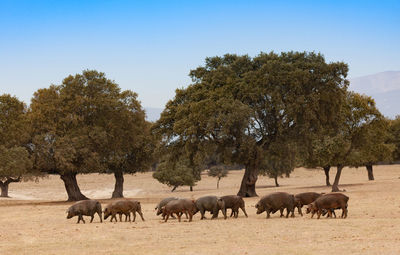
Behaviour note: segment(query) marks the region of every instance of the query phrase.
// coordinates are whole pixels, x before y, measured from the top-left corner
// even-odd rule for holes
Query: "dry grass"
[[[279,217],[277,212],[271,219],[265,220],[265,214],[256,215],[254,206],[259,198],[245,198],[248,219],[241,212],[238,219],[200,220],[196,214],[192,223],[174,220],[164,223],[154,213],[154,207],[161,198],[171,196],[170,189],[154,180],[149,173],[125,177],[125,195],[142,201],[146,221],[142,222],[139,217],[135,223],[113,223],[107,222],[100,224],[98,218],[91,224],[75,224],[77,219],[66,220],[65,211],[71,203],[56,202],[66,200],[63,184],[56,175],[36,183],[20,183],[10,185],[10,195],[14,198],[0,199],[0,254],[323,254],[327,253],[344,254],[400,254],[400,166],[379,166],[374,168],[376,181],[367,181],[366,169],[344,169],[341,182],[349,198],[349,217],[345,219],[310,219],[309,215],[287,219]],[[281,187],[277,188],[272,186],[274,180],[263,177],[259,178],[257,191],[260,196],[276,191],[286,191],[292,193],[308,191],[327,192],[328,188],[324,186],[324,171],[296,169],[291,178],[280,180]],[[203,175],[203,179],[195,188],[195,192],[189,192],[187,188],[180,188],[172,195],[182,197],[195,198],[208,194],[223,195],[237,193],[243,172],[234,171],[221,181],[219,190],[215,190],[217,180]],[[93,198],[102,199],[103,205],[111,194],[114,180],[112,175],[93,175],[78,176],[78,181],[83,193]]]

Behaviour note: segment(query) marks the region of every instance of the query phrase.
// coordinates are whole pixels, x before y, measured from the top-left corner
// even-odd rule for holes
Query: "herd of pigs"
[[[341,193],[326,193],[307,192],[294,195],[284,192],[276,192],[262,197],[255,206],[257,215],[266,212],[268,218],[277,211],[280,211],[280,217],[283,217],[284,210],[286,209],[286,219],[290,213],[293,218],[295,209],[298,208],[298,213],[303,216],[301,208],[307,204],[306,213],[311,213],[311,219],[316,212],[319,220],[321,215],[327,214],[327,217],[336,217],[334,210],[338,209],[342,210],[341,218],[346,218],[349,197]],[[245,208],[245,203],[242,197],[233,195],[219,197],[215,196],[207,196],[201,197],[196,200],[181,198],[171,197],[161,200],[155,209],[157,215],[162,215],[163,219],[166,223],[170,217],[174,218],[177,217],[180,223],[183,213],[191,222],[193,215],[200,211],[201,219],[205,219],[205,212],[211,212],[213,219],[218,217],[219,210],[227,219],[227,209],[232,209],[231,216],[238,217],[239,207],[248,218]],[[126,199],[115,201],[107,205],[103,212],[100,202],[93,200],[85,200],[77,202],[70,207],[67,211],[67,219],[78,216],[78,223],[82,222],[85,223],[83,216],[91,216],[90,222],[92,222],[96,213],[98,214],[102,223],[102,215],[104,212],[104,220],[111,216],[110,221],[117,220],[117,214],[122,222],[122,215],[125,215],[125,221],[131,221],[131,212],[133,216],[133,222],[136,218],[136,213],[138,213],[144,222],[140,201]]]

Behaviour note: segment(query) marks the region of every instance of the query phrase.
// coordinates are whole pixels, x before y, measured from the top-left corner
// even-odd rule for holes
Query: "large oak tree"
[[[137,99],[137,95],[130,91],[121,91],[116,83],[106,78],[104,73],[100,73],[96,71],[87,70],[82,73],[65,78],[61,85],[53,85],[48,88],[39,90],[35,93],[31,103],[30,119],[32,124],[32,133],[35,156],[35,167],[45,172],[59,174],[65,185],[69,201],[88,199],[81,192],[76,179],[77,174],[99,172],[114,172],[116,179],[116,183],[113,197],[122,197],[123,183],[122,173],[145,169],[142,159],[148,157],[147,143],[143,141],[149,132],[149,124],[145,122],[145,114]]]
[[[281,54],[269,53],[262,53],[253,58],[228,54],[221,57],[206,58],[205,66],[198,67],[189,73],[194,83],[185,88],[177,89],[175,98],[167,103],[166,107],[154,128],[156,132],[163,135],[164,145],[179,144],[179,148],[185,146],[195,155],[198,151],[221,155],[222,163],[236,163],[246,166],[238,196],[257,196],[255,185],[260,171],[268,154],[279,158],[283,161],[287,159],[284,153],[276,150],[285,146],[273,146],[283,141],[299,146],[303,144],[302,140],[307,140],[310,134],[316,134],[326,126],[335,125],[338,111],[343,103],[348,82],[346,78],[348,69],[347,65],[341,62],[327,63],[322,55],[313,53],[290,52]]]

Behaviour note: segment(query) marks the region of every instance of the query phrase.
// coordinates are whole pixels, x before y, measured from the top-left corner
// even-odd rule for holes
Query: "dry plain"
[[[345,168],[342,175],[340,187],[346,190],[345,194],[349,196],[349,215],[347,219],[310,219],[309,215],[287,219],[275,214],[269,220],[265,219],[266,214],[256,215],[254,206],[259,198],[245,198],[248,219],[240,211],[238,219],[229,218],[225,220],[221,217],[216,220],[200,220],[200,216],[196,214],[193,222],[172,220],[164,223],[154,214],[154,207],[160,199],[171,195],[180,197],[193,198],[211,194],[219,195],[236,194],[244,171],[231,171],[227,178],[221,180],[220,189],[216,190],[216,179],[203,175],[194,192],[190,192],[187,187],[180,187],[173,194],[168,187],[159,183],[151,177],[151,172],[125,176],[125,196],[141,201],[146,222],[142,222],[139,217],[135,223],[123,222],[113,223],[107,222],[100,224],[97,215],[93,224],[76,224],[76,218],[67,221],[65,211],[72,204],[64,202],[66,197],[62,181],[56,176],[51,176],[37,183],[27,182],[10,185],[10,198],[0,199],[0,254],[327,254],[400,254],[400,165],[374,166],[375,181],[368,181],[365,168]],[[273,180],[265,177],[259,177],[257,191],[260,196],[277,191],[285,191],[291,193],[298,193],[307,191],[328,192],[329,188],[324,185],[324,173],[319,170],[308,170],[300,168],[295,170],[289,178],[279,179],[281,187],[273,187]],[[84,194],[92,198],[101,200],[103,206],[107,203],[113,189],[114,179],[112,175],[91,174],[78,176],[78,182]],[[335,170],[331,169],[331,178],[334,178]]]

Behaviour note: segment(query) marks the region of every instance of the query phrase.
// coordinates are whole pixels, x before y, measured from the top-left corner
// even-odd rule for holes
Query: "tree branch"
[[[4,184],[8,184],[12,182],[20,182],[21,180],[21,176],[17,177],[19,178],[15,178],[7,177],[7,179],[4,183]]]

